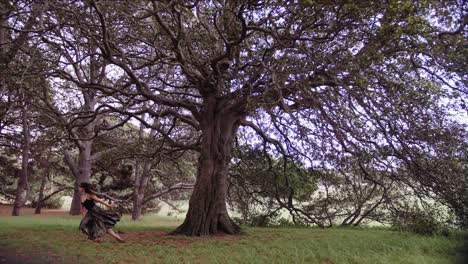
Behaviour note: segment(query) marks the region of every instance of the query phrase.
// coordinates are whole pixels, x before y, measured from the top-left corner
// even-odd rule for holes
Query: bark
[[[201,124],[203,136],[201,149],[201,153],[199,159],[197,180],[189,204],[189,208],[184,223],[173,232],[175,234],[184,234],[188,236],[202,236],[219,233],[235,234],[240,232],[240,228],[229,217],[226,204],[228,167],[231,157],[233,139],[237,131],[242,115],[235,112],[217,111],[221,104],[213,98],[207,98]]]
[[[0,11],[0,64],[2,64],[6,63],[7,48],[8,38],[8,31],[7,33],[8,24],[7,15],[6,15],[9,10],[5,5],[5,4],[2,0],[1,5],[2,9]]]
[[[147,158],[143,159],[137,158],[135,164],[135,176],[133,197],[132,220],[136,220],[140,218],[142,213],[143,207],[145,203],[145,194],[144,192],[147,185],[149,179],[149,175],[153,161],[153,160]],[[140,124],[139,137],[142,143],[145,136],[144,129],[145,128],[144,124]],[[152,129],[149,136],[150,138],[154,138],[156,134],[156,130]]]
[[[138,158],[136,158],[135,163],[135,170],[134,174],[135,176],[133,190],[133,201],[132,216],[132,220],[136,220],[140,218],[141,214],[141,203],[139,202],[140,194],[140,190],[139,186],[140,184],[140,180],[142,176],[141,164],[141,160]]]
[[[81,215],[81,205],[79,189],[79,185],[83,182],[89,182],[91,177],[92,159],[91,161],[92,141],[83,141],[79,149],[79,153],[78,166],[71,171],[75,171],[75,185],[73,197],[70,210],[70,215]]]
[[[93,162],[102,157],[101,152],[97,153],[91,155],[92,151],[93,141],[92,140],[80,141],[78,161],[75,161],[70,153],[66,151],[64,153],[64,161],[70,169],[75,180],[75,185],[73,197],[70,212],[71,215],[77,215],[81,214],[81,204],[79,190],[79,185],[83,182],[90,182],[92,172],[92,168]],[[107,150],[103,150],[102,152],[107,152]]]
[[[144,160],[142,165],[142,160],[137,157],[135,161],[135,173],[133,197],[132,220],[138,220],[141,216],[143,204],[144,194],[144,190],[146,186],[147,180],[146,180],[149,167],[148,165],[149,163],[147,159]],[[144,137],[144,125],[140,123],[139,135],[139,139],[142,141]]]
[[[29,195],[29,184],[28,180],[29,172],[29,168],[28,163],[29,165],[30,151],[30,135],[29,124],[27,116],[27,110],[25,105],[22,114],[23,133],[22,156],[22,170],[18,182],[14,205],[12,213],[13,216],[19,216],[22,208],[27,200]]]
[[[142,213],[143,204],[144,198],[144,191],[148,182],[148,178],[151,165],[150,160],[144,160],[142,165],[141,159],[137,159],[136,163],[134,188],[133,199],[132,220],[136,220],[140,218]]]
[[[141,162],[142,163],[141,159],[137,157],[135,161],[135,176],[133,188],[133,201],[132,216],[132,220],[136,220],[140,218],[141,217],[142,207],[142,200],[144,195],[141,187],[142,183],[143,173],[142,166]],[[139,137],[140,140],[142,140],[144,133],[144,129],[143,124],[140,124]]]
[[[48,155],[46,160],[43,160],[42,165],[44,172],[41,177],[41,183],[40,187],[39,194],[35,210],[35,214],[40,214],[41,212],[42,207],[44,199],[44,191],[47,179],[48,179],[50,172],[49,155]]]
[[[53,193],[54,191],[54,183],[53,174],[48,175],[51,177],[49,178],[48,178],[50,182],[50,192]]]
[[[87,113],[93,112],[96,104],[96,97],[93,91],[83,90],[82,93],[84,101],[83,113],[79,114],[79,117],[76,121],[73,136],[79,138],[76,141],[79,151],[78,160],[77,162],[71,159],[70,154],[68,157],[64,157],[67,164],[70,168],[75,179],[75,187],[69,215],[81,215],[81,205],[79,189],[79,185],[83,182],[89,182],[91,177],[93,160],[92,153],[93,141],[93,137],[95,133],[96,123],[96,119],[89,118]],[[96,69],[94,60],[92,58],[90,68],[90,81],[97,81],[96,73],[97,69]]]
[[[142,209],[141,199],[140,186],[140,180],[142,176],[141,167],[141,162],[139,158],[137,158],[135,162],[135,178],[134,183],[133,198],[132,219],[132,220],[136,220],[140,218]]]

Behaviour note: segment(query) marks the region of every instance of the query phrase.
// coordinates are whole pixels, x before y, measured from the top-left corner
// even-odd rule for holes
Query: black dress
[[[95,201],[87,199],[81,204],[87,209],[87,213],[81,221],[80,225],[80,229],[83,233],[87,234],[89,239],[93,240],[106,234],[108,229],[114,227],[117,222],[120,221],[121,215],[119,212],[109,211],[101,209],[100,207],[95,205]]]

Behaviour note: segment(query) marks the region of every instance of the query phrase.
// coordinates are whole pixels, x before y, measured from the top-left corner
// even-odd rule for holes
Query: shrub
[[[254,213],[250,213],[247,215],[243,217],[232,217],[232,220],[237,224],[242,225],[246,225],[254,227],[267,227],[276,225],[277,219],[279,214],[277,212],[272,214],[263,214],[256,212]]]
[[[445,225],[437,219],[435,212],[427,212],[415,207],[410,210],[406,211],[400,211],[394,214],[392,221],[392,228],[399,231],[403,231],[415,233],[425,235],[438,235],[440,234],[445,235],[450,234],[449,227]]]
[[[275,217],[270,216],[266,215],[254,215],[256,216],[252,216],[249,220],[249,225],[255,227],[266,227],[271,226],[272,223]]]
[[[148,214],[152,213],[156,214],[157,213],[161,210],[162,206],[162,204],[157,200],[155,199],[150,201],[145,204],[144,205],[142,210],[142,214]]]

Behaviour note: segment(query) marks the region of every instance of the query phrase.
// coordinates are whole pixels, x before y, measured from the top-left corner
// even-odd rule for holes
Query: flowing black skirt
[[[94,208],[89,209],[84,217],[81,221],[80,225],[80,229],[83,233],[87,234],[90,240],[94,240],[105,235],[108,229],[114,227],[117,222],[120,221],[121,216],[120,212],[104,210],[97,206],[92,207]]]

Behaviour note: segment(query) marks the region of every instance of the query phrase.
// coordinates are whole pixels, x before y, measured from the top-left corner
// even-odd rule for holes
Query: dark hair
[[[86,182],[82,182],[79,187],[80,187],[84,189],[86,193],[91,194],[95,194],[93,187],[90,183]]]

